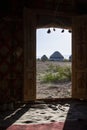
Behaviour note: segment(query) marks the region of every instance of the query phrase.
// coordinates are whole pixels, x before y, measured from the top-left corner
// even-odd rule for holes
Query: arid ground
[[[41,80],[41,76],[43,76],[46,72],[50,65],[51,66],[70,66],[71,68],[71,62],[63,62],[53,61],[55,62],[51,61],[44,61],[46,62],[41,61],[37,61],[37,78],[36,82],[37,86],[37,99],[44,99],[48,98],[46,99],[57,98],[67,98],[71,97],[71,89],[72,85],[71,81],[65,82],[59,83],[61,82],[57,83],[59,82],[55,83],[42,83]]]

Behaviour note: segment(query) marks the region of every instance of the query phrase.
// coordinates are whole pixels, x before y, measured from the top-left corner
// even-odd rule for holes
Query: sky
[[[63,33],[60,32],[64,29],[59,28],[55,28],[55,30],[54,32],[52,27],[51,29],[50,27],[51,33],[47,33],[48,28],[43,28],[45,29],[37,29],[36,32],[36,57],[39,58],[40,58],[44,55],[46,55],[49,59],[50,55],[51,55],[56,51],[58,51],[63,55],[65,59],[68,59],[69,57],[72,53],[72,34],[67,31],[69,30],[65,30],[65,28]]]

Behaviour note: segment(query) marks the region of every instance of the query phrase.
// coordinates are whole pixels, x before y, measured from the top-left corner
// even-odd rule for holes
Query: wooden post
[[[35,14],[31,11],[28,9],[24,9],[24,35],[25,39],[24,44],[24,101],[35,100],[36,98],[36,23]]]
[[[76,98],[87,99],[87,35],[86,37],[87,33],[87,16],[78,16],[73,18],[72,33],[72,55],[73,53],[72,58],[72,73],[73,71],[72,76],[72,97]]]

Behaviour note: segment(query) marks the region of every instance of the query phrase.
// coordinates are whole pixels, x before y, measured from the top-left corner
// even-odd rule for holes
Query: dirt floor
[[[49,99],[54,98],[69,98],[71,97],[72,85],[71,81],[59,83],[42,83],[40,79],[40,77],[44,75],[48,69],[50,65],[51,66],[70,66],[71,68],[71,62],[61,62],[53,61],[55,62],[51,61],[44,61],[46,62],[41,61],[37,61],[37,82],[36,80],[37,86],[37,91],[36,98],[39,99],[45,99],[45,98]]]
[[[10,127],[16,125],[26,125],[37,124],[41,124],[52,123],[61,122],[68,125],[70,127],[69,130],[72,130],[71,128],[70,121],[73,125],[76,124],[76,128],[75,125],[73,130],[87,130],[87,101],[76,100],[68,99],[55,100],[55,101],[51,99],[49,103],[49,101],[36,101],[32,103],[23,104],[19,107],[14,109],[15,110],[9,110],[2,112],[0,112],[0,130],[8,130],[9,128]],[[79,128],[80,126],[81,124],[83,129],[78,129],[77,126],[77,124]],[[21,130],[19,129],[12,129],[15,130]],[[66,129],[61,129],[64,130],[68,130]],[[24,128],[23,130],[25,130]]]
[[[65,62],[59,63],[61,62],[38,62],[37,66],[37,70],[40,70],[38,71],[37,72],[37,98],[48,98],[48,100],[37,100],[33,102],[25,104],[16,104],[16,107],[13,109],[9,109],[9,108],[5,111],[0,111],[0,130],[8,130],[10,126],[19,125],[23,125],[38,124],[42,124],[60,122],[67,124],[67,122],[70,122],[73,123],[74,127],[74,129],[73,130],[86,130],[87,128],[87,101],[82,100],[78,100],[70,98],[65,98],[67,97],[71,97],[71,82],[62,83],[52,84],[41,84],[40,81],[39,76],[42,75],[49,65],[49,64],[62,65],[71,65],[71,63]],[[72,130],[72,126],[69,124],[67,125],[71,128],[68,130]],[[61,98],[59,99],[53,99],[55,98]],[[65,128],[62,130],[66,130]],[[74,125],[75,123],[76,125],[76,126]],[[78,129],[77,127],[78,124]],[[20,129],[15,129],[18,130]]]

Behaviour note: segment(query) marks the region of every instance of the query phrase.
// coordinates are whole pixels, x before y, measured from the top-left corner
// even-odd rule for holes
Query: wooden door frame
[[[36,98],[36,37],[35,30],[39,28],[43,28],[44,25],[41,23],[40,22],[38,19],[41,17],[39,16],[43,16],[45,15],[53,17],[54,16],[52,12],[53,11],[37,10],[31,10],[27,8],[25,8],[24,11],[24,38],[25,36],[24,45],[24,101],[35,100]],[[29,42],[34,45],[33,51],[31,52],[33,56],[34,61],[33,59],[31,62],[33,63],[30,63],[34,66],[30,66],[31,67],[33,67],[29,69],[29,62],[28,61],[29,55],[28,50],[29,46]],[[29,81],[28,83],[29,77],[32,79],[32,89],[31,86],[29,90]],[[58,26],[54,23],[48,23],[50,24],[46,26],[55,27],[56,27]],[[32,26],[30,30],[29,29],[28,31],[29,27],[28,28],[29,24],[33,24],[30,26]],[[31,33],[30,35],[30,40],[27,35],[29,35],[27,34]],[[29,91],[33,92],[32,93],[32,96],[28,96],[31,94]],[[32,33],[30,32],[34,30],[34,33]],[[33,69],[35,71],[30,71]],[[30,20],[31,22],[31,23],[29,22]],[[61,28],[63,27],[64,29],[63,25]],[[29,71],[28,73],[26,72]],[[33,40],[32,38],[33,36]],[[30,90],[31,89],[33,90]]]
[[[72,83],[73,87],[71,88],[73,88],[72,93],[72,97],[74,98],[83,99],[87,99],[87,35],[86,37],[87,31],[87,15],[81,15],[83,16],[78,16],[74,17],[72,21],[73,23],[72,30],[73,28],[72,42],[72,46],[73,44],[72,49],[73,53],[72,64],[73,62],[72,67],[73,67],[72,70],[73,73],[72,78]]]

